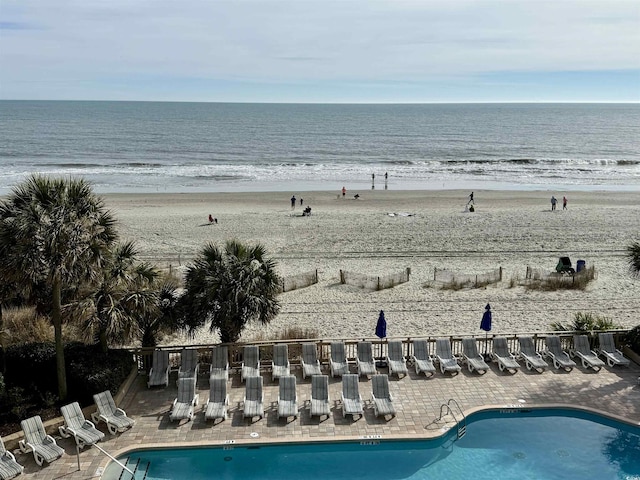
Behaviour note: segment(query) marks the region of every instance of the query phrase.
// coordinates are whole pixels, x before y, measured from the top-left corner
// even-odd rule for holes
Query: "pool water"
[[[287,480],[316,479],[417,480],[494,479],[540,480],[547,479],[640,480],[640,428],[612,421],[600,416],[572,410],[537,409],[533,410],[514,409],[506,411],[486,411],[467,417],[467,434],[459,440],[453,430],[440,439],[411,441],[369,440],[358,442],[221,447],[135,451],[126,457],[130,463],[139,459],[141,465],[149,464],[146,480],[261,479]],[[121,469],[112,463],[103,478],[117,478]],[[145,473],[141,472],[135,478],[143,478]]]

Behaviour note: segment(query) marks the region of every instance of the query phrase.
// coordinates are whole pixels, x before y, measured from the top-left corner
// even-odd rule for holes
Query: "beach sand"
[[[464,212],[469,191],[348,191],[344,199],[337,188],[336,192],[288,192],[135,195],[119,194],[104,195],[105,202],[118,219],[121,238],[136,241],[143,259],[180,272],[208,241],[222,246],[226,240],[237,239],[248,244],[262,243],[278,265],[279,274],[286,276],[318,270],[319,284],[280,294],[281,312],[268,326],[250,325],[243,334],[242,341],[271,338],[289,327],[313,330],[322,339],[373,338],[379,311],[384,309],[388,325],[388,338],[434,335],[484,335],[479,326],[486,302],[492,304],[494,334],[550,331],[551,322],[571,322],[576,311],[605,315],[625,329],[640,324],[640,281],[629,276],[625,253],[626,246],[639,239],[640,199],[636,193],[612,192],[568,192],[568,210],[562,211],[562,192],[553,194],[560,199],[558,210],[551,212],[551,192],[529,191],[475,191],[475,213]],[[586,290],[528,291],[522,286],[512,286],[525,278],[527,266],[552,272],[560,256],[569,256],[574,264],[580,259],[596,269],[597,277]],[[445,290],[433,283],[434,269],[448,269],[460,273],[479,274],[503,267],[503,281],[483,288]],[[398,273],[410,267],[410,282],[378,292],[340,283],[340,270],[375,276]],[[218,336],[205,330],[190,338],[169,337],[164,343],[217,343]],[[295,193],[299,201],[292,212],[289,198]],[[311,217],[300,216],[305,206],[312,206]],[[218,224],[208,224],[209,213],[218,219]]]

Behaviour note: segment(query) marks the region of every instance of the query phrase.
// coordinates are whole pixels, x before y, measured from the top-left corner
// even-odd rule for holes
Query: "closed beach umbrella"
[[[485,331],[485,358],[487,354],[487,341],[488,333],[492,327],[492,314],[490,308],[490,304],[487,304],[481,321],[480,328]]]
[[[386,338],[386,333],[387,325],[383,309],[382,311],[381,309],[377,323],[375,332],[376,336],[381,339]],[[377,366],[385,366],[383,361],[379,361]],[[380,349],[379,356],[382,357],[381,353],[382,351],[382,346],[380,343]]]

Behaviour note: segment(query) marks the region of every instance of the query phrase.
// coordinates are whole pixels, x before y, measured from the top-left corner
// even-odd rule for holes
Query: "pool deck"
[[[623,417],[640,426],[640,366],[632,362],[630,367],[605,367],[599,373],[577,366],[571,373],[550,369],[541,374],[528,371],[524,366],[514,375],[502,372],[492,362],[491,370],[484,375],[471,373],[465,368],[456,376],[437,374],[430,379],[410,369],[407,378],[390,378],[390,387],[397,409],[397,416],[391,419],[375,418],[371,402],[371,380],[361,377],[359,387],[364,403],[364,416],[354,421],[350,416],[343,418],[340,400],[341,378],[330,378],[331,416],[327,419],[310,418],[306,403],[310,396],[310,378],[303,379],[299,368],[291,372],[296,375],[300,417],[294,419],[277,419],[278,383],[272,381],[270,372],[263,371],[265,418],[251,422],[243,418],[242,407],[244,387],[237,372],[232,375],[227,386],[230,399],[228,420],[214,424],[204,422],[202,407],[208,398],[208,374],[206,368],[198,379],[199,404],[193,421],[169,422],[169,410],[177,392],[176,384],[177,372],[172,372],[168,388],[146,389],[146,376],[138,375],[120,405],[137,422],[133,429],[112,437],[102,422],[98,427],[107,434],[99,446],[114,455],[128,448],[150,445],[222,445],[230,443],[265,443],[277,441],[306,441],[375,438],[421,438],[437,436],[446,428],[444,422],[437,422],[441,405],[453,397],[466,413],[483,406],[515,408],[548,405],[579,406]],[[26,454],[14,449],[16,459],[26,467],[21,479],[77,479],[100,478],[100,472],[109,460],[95,448],[86,448],[80,452],[80,471],[78,465],[74,440],[53,435],[66,453],[62,458],[45,467],[36,466],[31,453]],[[382,368],[379,373],[387,373],[387,368]],[[355,374],[355,364],[350,369]]]

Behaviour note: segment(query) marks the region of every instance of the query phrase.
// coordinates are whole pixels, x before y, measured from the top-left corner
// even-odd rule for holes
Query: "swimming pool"
[[[149,465],[145,480],[258,479],[297,480],[310,478],[317,479],[415,480],[498,479],[538,480],[547,479],[640,480],[640,427],[620,423],[598,415],[570,409],[510,409],[481,411],[467,417],[467,435],[457,440],[455,428],[439,439],[406,441],[370,439],[360,441],[235,446],[179,449],[137,450],[124,457],[131,463],[139,460],[142,471]],[[103,476],[104,480],[117,479],[121,469],[112,463]]]

